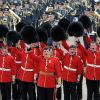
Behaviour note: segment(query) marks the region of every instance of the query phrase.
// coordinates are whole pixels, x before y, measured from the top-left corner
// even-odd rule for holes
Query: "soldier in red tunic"
[[[27,100],[29,97],[29,100],[36,100],[36,95],[35,91],[36,93],[35,89],[34,76],[35,68],[34,55],[39,55],[37,51],[39,50],[37,48],[33,48],[32,45],[33,44],[37,42],[38,42],[38,40],[35,28],[34,29],[33,27],[29,25],[24,27],[23,28],[20,32],[23,40],[24,40],[25,44],[25,49],[24,51],[20,49],[17,49],[17,53],[15,49],[15,52],[20,56],[21,60],[22,63],[17,75],[17,77],[20,81],[20,89],[22,93],[22,100]],[[28,93],[28,97],[27,95]]]
[[[64,100],[77,100],[77,90],[76,85],[77,87],[77,82],[79,82],[82,72],[83,68],[82,67],[82,63],[80,57],[79,58],[76,54],[76,46],[72,45],[71,45],[69,49],[69,53],[65,54],[65,56],[63,58],[63,69],[62,74],[63,84],[64,96]]]
[[[86,79],[87,91],[87,100],[92,100],[93,97],[95,99],[93,100],[98,100],[99,88],[100,74],[100,52],[97,52],[96,49],[96,43],[94,42],[93,41],[90,45],[90,46],[89,50],[86,50],[80,43],[78,46],[82,51],[85,55],[86,59],[86,67],[85,74],[84,75]],[[94,97],[93,95],[94,93]]]
[[[38,62],[38,68],[39,66],[38,71],[38,80],[37,84],[38,88],[38,94],[39,100],[54,100],[55,96],[56,81],[56,79],[59,85],[61,84],[61,65],[58,59],[53,57],[52,56],[52,48],[50,47],[45,47],[43,51],[43,56],[38,58],[39,59]]]
[[[16,75],[17,77],[17,73],[19,69],[21,67],[21,63],[19,55],[18,57],[13,51],[12,53],[12,48],[15,48],[17,43],[21,38],[20,34],[17,33],[19,32],[13,31],[9,31],[7,34],[7,42],[9,47],[9,51],[14,58],[14,60],[16,64]],[[20,96],[19,86],[18,83],[18,79],[16,79],[15,84],[12,84],[12,96],[13,100],[19,100]]]
[[[3,44],[1,46],[0,44],[1,48],[0,51],[1,49],[0,58],[0,86],[1,92],[2,100],[11,100],[11,83],[15,83],[16,70],[16,66],[14,60],[14,58],[8,53],[8,49],[7,45]]]
[[[53,48],[54,46],[53,51],[53,56],[58,59],[61,64],[61,67],[62,67],[62,55],[61,54],[58,50],[58,48],[59,48],[63,49],[61,47],[60,42],[65,41],[66,41],[66,35],[64,29],[60,26],[58,25],[56,26],[51,29],[51,37],[53,41]],[[57,100],[61,100],[62,96],[61,98],[62,94],[61,87],[57,88],[57,93],[56,94]],[[62,69],[62,68],[61,68],[61,69]]]

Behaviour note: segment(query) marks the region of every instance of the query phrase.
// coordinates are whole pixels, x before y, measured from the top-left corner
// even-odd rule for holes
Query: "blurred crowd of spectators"
[[[71,21],[77,21],[79,16],[83,14],[87,13],[87,11],[97,11],[100,15],[100,0],[0,0],[0,11],[5,13],[6,12],[10,10],[8,9],[10,9],[22,19],[20,20],[26,21],[29,25],[30,23],[32,24],[36,27],[44,22],[47,22],[48,21],[53,24],[57,24],[55,23],[60,19],[64,17],[68,18]],[[8,18],[6,19],[10,19],[4,14],[0,14],[0,18],[4,17],[4,16]],[[9,12],[8,13],[9,15]]]

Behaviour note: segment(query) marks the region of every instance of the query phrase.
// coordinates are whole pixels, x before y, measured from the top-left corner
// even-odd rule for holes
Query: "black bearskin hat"
[[[83,26],[80,22],[74,22],[70,23],[70,24],[68,28],[68,32],[69,36],[73,36],[78,37],[82,36],[84,31]]]
[[[92,23],[90,19],[87,15],[83,15],[81,16],[80,16],[79,20],[83,25],[84,28],[87,29],[91,27],[92,25]]]
[[[12,46],[16,46],[15,45],[21,38],[20,34],[19,34],[15,31],[9,31],[7,34],[7,39],[8,45]]]
[[[9,31],[7,27],[4,25],[0,24],[0,38],[6,37],[7,32]]]
[[[37,33],[39,38],[39,42],[42,42],[46,44],[47,43],[48,35],[47,31],[44,27],[40,27],[38,28],[37,29]]]
[[[22,31],[20,30],[27,24],[24,22],[19,22],[16,26],[16,31],[18,32]]]
[[[99,38],[100,36],[100,26],[98,27],[97,28],[97,34]]]
[[[70,23],[70,21],[66,18],[61,19],[58,23],[58,25],[62,27],[63,29],[64,27],[65,32],[66,32]]]
[[[65,40],[66,39],[66,35],[64,29],[60,26],[58,25],[56,26],[51,29],[51,36],[53,40],[54,41],[58,41]]]
[[[25,42],[25,43],[29,44],[37,42],[38,40],[35,28],[31,27],[33,26],[28,25],[24,27],[23,28],[20,33],[21,33],[22,38]]]
[[[41,27],[43,27],[47,30],[48,36],[49,38],[50,36],[50,31],[52,27],[50,23],[46,22],[42,24],[41,23]]]

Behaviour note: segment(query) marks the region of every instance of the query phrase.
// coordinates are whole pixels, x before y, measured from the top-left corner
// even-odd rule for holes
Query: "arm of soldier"
[[[20,40],[16,43],[16,47],[20,49],[25,50],[25,44],[24,40]]]
[[[64,55],[64,51],[58,48],[56,48],[56,49],[60,54],[62,57],[63,59]]]
[[[39,71],[39,65],[41,57],[39,56],[33,55],[34,65],[34,83],[38,83],[37,82]]]
[[[68,51],[69,51],[69,46],[66,41],[67,40],[63,40],[62,42],[62,46]]]
[[[78,48],[82,51],[83,55],[84,53],[86,57],[88,53],[88,50],[84,48],[81,44],[78,44]]]
[[[91,38],[87,35],[85,37],[86,42],[90,48],[91,41],[92,42]]]
[[[36,62],[35,60],[34,65],[34,83],[36,84],[38,79],[39,71],[39,62]]]
[[[11,61],[10,63],[11,65],[10,64],[11,68],[12,80],[12,82],[14,85],[17,72],[16,69],[16,65],[14,61],[14,59],[11,55]]]
[[[81,81],[80,80],[81,75],[83,71],[83,64],[81,60],[81,58],[78,59],[78,60],[77,73],[78,74],[77,78],[77,82]]]
[[[22,55],[22,51],[16,48],[17,47],[12,47],[14,48],[11,48],[11,53],[12,55],[15,54],[19,56],[20,58]]]
[[[57,81],[58,85],[61,85],[62,82],[61,77],[61,65],[58,59],[55,59],[54,64],[55,62],[55,72],[57,76]]]
[[[43,48],[47,45],[45,43],[40,43],[41,48]]]

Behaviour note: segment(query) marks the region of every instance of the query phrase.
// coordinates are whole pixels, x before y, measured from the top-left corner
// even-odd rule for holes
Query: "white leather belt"
[[[65,69],[72,71],[76,71],[78,70],[70,67],[64,66]]]
[[[33,69],[28,69],[21,66],[21,69],[25,71],[33,71]]]
[[[87,66],[93,67],[96,68],[100,68],[100,65],[91,64],[87,64]]]
[[[11,69],[1,68],[0,69],[0,70],[5,71],[11,71]]]
[[[21,64],[21,61],[15,61],[16,64]]]

